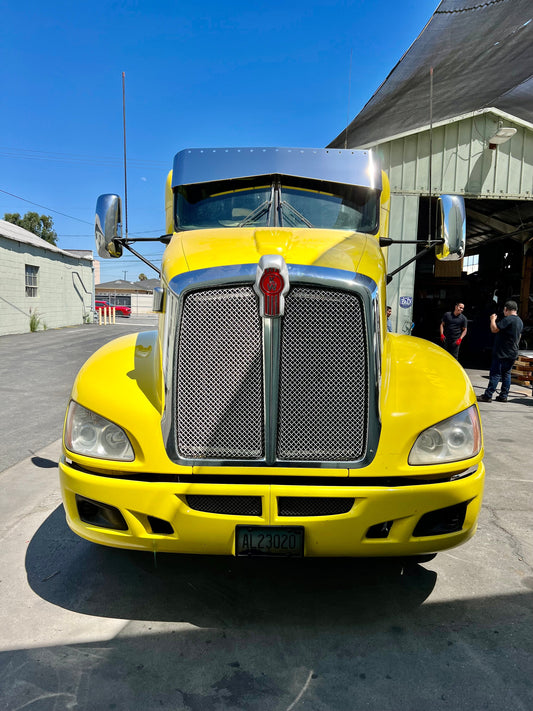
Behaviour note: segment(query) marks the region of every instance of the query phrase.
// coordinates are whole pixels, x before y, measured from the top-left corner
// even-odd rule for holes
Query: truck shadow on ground
[[[376,619],[393,618],[402,612],[418,608],[431,594],[437,578],[436,573],[420,565],[404,566],[396,559],[238,559],[230,557],[159,554],[120,550],[95,545],[79,538],[68,529],[61,505],[43,523],[29,543],[25,562],[28,582],[35,593],[52,604],[83,614],[123,619],[186,622],[202,627],[255,625],[260,620],[262,624],[316,625],[328,627],[370,623]]]
[[[153,555],[98,547],[77,537],[67,528],[62,507],[55,509],[30,540],[25,562],[28,581],[34,593],[52,604],[71,611],[97,617],[91,629],[92,641],[80,642],[65,640],[52,645],[12,649],[0,653],[0,708],[78,709],[82,711],[111,708],[117,711],[160,708],[189,711],[288,711],[292,709],[405,709],[421,711],[441,706],[458,711],[474,709],[532,708],[530,631],[533,578],[523,579],[523,592],[490,596],[476,595],[424,604],[435,586],[436,573],[419,565],[406,570],[392,560],[237,560],[232,558],[160,555],[155,566]],[[102,616],[126,621],[111,640],[99,626]],[[42,622],[54,625],[54,616]]]

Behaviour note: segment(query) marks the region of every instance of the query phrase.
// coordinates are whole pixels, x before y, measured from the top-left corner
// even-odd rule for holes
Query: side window
[[[31,297],[36,297],[38,290],[38,279],[39,267],[37,266],[25,264],[25,288],[26,296]]]

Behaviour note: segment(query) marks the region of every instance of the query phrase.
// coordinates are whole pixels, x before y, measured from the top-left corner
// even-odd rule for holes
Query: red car
[[[114,308],[117,316],[127,317],[131,317],[131,308],[127,306],[121,305],[115,305]],[[95,310],[109,309],[114,307],[108,303],[108,302],[100,300],[95,300]]]

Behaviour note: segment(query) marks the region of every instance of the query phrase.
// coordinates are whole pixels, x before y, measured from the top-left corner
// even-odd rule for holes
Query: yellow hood
[[[385,273],[384,259],[375,236],[358,234],[349,231],[300,228],[237,228],[233,229],[214,229],[189,231],[175,234],[164,255],[162,264],[164,277],[168,282],[179,273],[213,267],[240,264],[256,264],[264,254],[280,254],[287,264],[309,265],[327,267],[365,274],[378,283]]]

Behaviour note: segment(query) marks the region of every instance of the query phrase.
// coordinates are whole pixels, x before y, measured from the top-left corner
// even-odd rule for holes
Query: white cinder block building
[[[26,332],[30,330],[30,320],[33,314],[39,322],[39,328],[55,328],[80,324],[90,319],[94,296],[94,282],[92,252],[68,252],[13,224],[0,219],[0,335]]]

